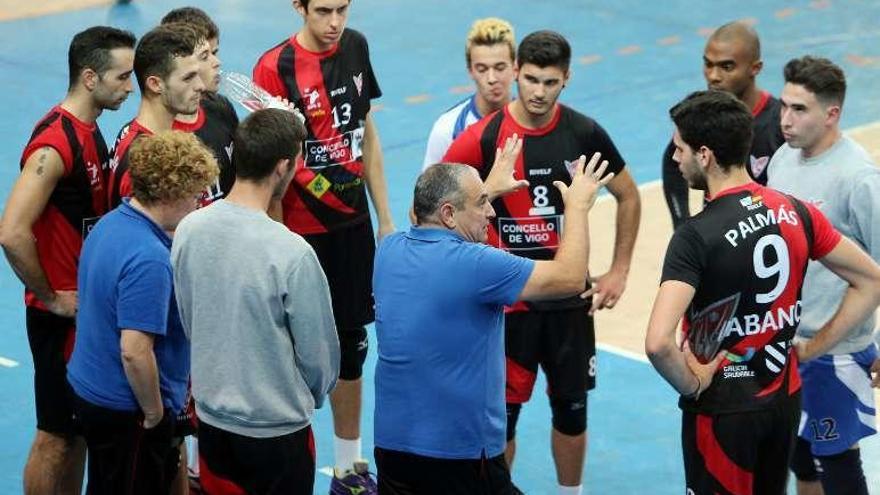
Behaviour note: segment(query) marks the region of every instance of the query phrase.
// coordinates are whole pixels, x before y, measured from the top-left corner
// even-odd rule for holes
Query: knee
[[[360,379],[363,372],[363,365],[366,359],[368,348],[368,339],[366,329],[363,327],[352,329],[339,330],[340,356],[340,366],[339,379],[343,380],[352,381]]]
[[[570,436],[576,436],[585,432],[587,428],[587,395],[576,398],[551,398],[550,402],[552,413],[552,423],[554,428],[560,433]]]

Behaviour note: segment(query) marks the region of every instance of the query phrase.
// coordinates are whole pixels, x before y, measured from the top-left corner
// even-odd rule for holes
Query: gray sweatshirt
[[[313,249],[305,240],[261,212],[222,200],[186,216],[176,231],[171,252],[176,296],[184,328],[192,343],[192,389],[199,418],[215,427],[241,435],[259,438],[276,437],[297,431],[309,425],[315,408],[319,407],[335,385],[339,369],[339,348],[327,282]]]
[[[768,186],[793,195],[816,206],[841,233],[858,244],[876,261],[880,261],[880,172],[864,149],[850,138],[844,136],[822,154],[806,159],[799,150],[785,144],[776,151],[768,167]],[[832,317],[840,305],[848,284],[818,262],[810,261],[803,288],[803,313],[797,333],[799,337],[810,338]],[[871,344],[875,321],[873,316],[852,330],[850,335],[830,350],[828,354],[841,354],[861,351]]]

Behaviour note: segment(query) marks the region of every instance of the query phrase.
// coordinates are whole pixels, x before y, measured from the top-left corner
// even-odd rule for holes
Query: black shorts
[[[596,386],[596,364],[595,337],[593,319],[587,312],[587,307],[564,310],[518,312],[506,314],[505,337],[505,349],[507,361],[506,401],[512,404],[521,404],[529,401],[540,364],[546,376],[548,385],[548,396],[564,399],[577,399]]]
[[[31,307],[26,307],[26,323],[28,339],[34,363],[34,383],[37,429],[51,433],[68,436],[76,433],[74,422],[73,394],[66,377],[66,366],[73,349],[75,334],[75,319],[62,317],[49,312]]]
[[[77,415],[88,450],[88,495],[132,495],[137,494],[152,495],[169,493],[172,483],[176,476],[180,460],[179,441],[174,439],[174,416],[167,408],[163,418],[158,425],[148,430],[142,427],[143,416],[140,412],[116,411],[93,404],[76,396],[75,403]]]
[[[191,390],[191,379],[187,386],[187,392],[183,409],[175,416],[175,435],[179,437],[193,436],[197,434],[198,423],[195,409],[195,405]]]
[[[374,453],[378,474],[378,490],[380,495],[509,495],[518,493],[512,484],[508,467],[503,455],[499,455],[490,459],[456,460],[432,458],[376,447]]]
[[[800,416],[799,398],[766,410],[714,415],[708,415],[685,411],[682,420],[682,445],[688,494],[699,495],[782,495],[786,493],[789,463],[797,437],[797,428]]]
[[[220,429],[200,420],[199,427],[199,465],[201,486],[205,493],[214,495],[237,494],[260,494],[311,495],[313,491],[316,463],[314,439],[310,425],[294,433],[278,437],[258,438],[243,436]]]
[[[304,237],[314,249],[328,281],[330,291],[335,322],[338,332],[358,328],[373,322],[375,318],[372,286],[373,266],[375,251],[375,240],[371,221],[367,221],[327,233],[304,235]]]

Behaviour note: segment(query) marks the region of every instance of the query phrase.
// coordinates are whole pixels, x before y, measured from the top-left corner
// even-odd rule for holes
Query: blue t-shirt
[[[171,239],[156,223],[131,206],[127,200],[99,221],[84,242],[78,269],[79,305],[76,322],[77,326],[75,347],[68,366],[68,380],[79,397],[93,404],[113,410],[136,411],[140,408],[125,374],[121,358],[121,329],[137,330],[154,335],[154,353],[156,357],[163,405],[178,413],[184,406],[190,366],[190,347],[182,328],[173,293],[173,283],[170,255]]]
[[[392,234],[381,242],[376,253],[373,287],[376,304],[376,328],[379,358],[375,374],[375,446],[434,458],[473,459],[501,455],[505,445],[506,418],[504,388],[505,365],[503,335],[503,306],[515,302],[532,272],[534,261],[516,256],[486,245],[469,242],[454,232],[438,228],[412,227],[409,231]]]

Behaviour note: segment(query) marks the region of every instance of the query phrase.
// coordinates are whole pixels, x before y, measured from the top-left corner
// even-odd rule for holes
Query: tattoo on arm
[[[38,157],[38,161],[39,165],[37,167],[35,172],[38,176],[42,176],[44,172],[44,164],[47,158],[48,152],[51,148],[49,147],[45,147],[40,150],[40,156]]]

